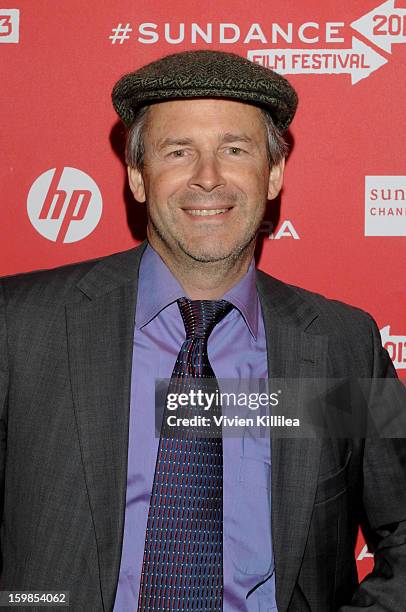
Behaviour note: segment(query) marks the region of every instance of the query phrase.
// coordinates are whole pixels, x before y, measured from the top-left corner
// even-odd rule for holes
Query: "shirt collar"
[[[144,252],[140,263],[138,287],[138,295],[142,296],[142,300],[137,300],[136,317],[135,323],[137,328],[141,328],[146,325],[165,308],[179,298],[186,295],[183,288],[155,250],[148,244]],[[256,287],[256,279],[254,259],[250,263],[248,271],[240,281],[221,298],[227,300],[232,303],[242,316],[251,334],[256,340],[258,329],[258,299]]]

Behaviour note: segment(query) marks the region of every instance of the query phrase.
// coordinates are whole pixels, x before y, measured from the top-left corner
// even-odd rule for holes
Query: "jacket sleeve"
[[[372,334],[374,349],[373,379],[377,379],[383,399],[381,410],[391,413],[392,425],[397,424],[396,437],[387,435],[368,437],[365,442],[363,469],[363,501],[366,523],[362,528],[370,551],[374,553],[374,569],[361,582],[350,603],[339,608],[339,612],[355,612],[365,609],[369,612],[397,612],[406,611],[406,436],[405,432],[406,394],[403,384],[396,380],[396,373],[388,354],[382,347],[379,331],[374,321],[371,319]],[[388,422],[384,414],[379,421],[382,425]],[[388,431],[394,432],[395,428],[389,426]]]

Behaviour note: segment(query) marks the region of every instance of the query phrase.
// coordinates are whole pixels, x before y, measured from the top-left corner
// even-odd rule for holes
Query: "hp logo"
[[[102,213],[102,199],[100,191],[94,180],[83,171],[68,166],[61,169],[54,168],[46,171],[35,180],[30,189],[27,201],[27,209],[29,218],[34,228],[43,236],[49,240],[60,243],[69,243],[76,242],[86,237],[96,228]]]

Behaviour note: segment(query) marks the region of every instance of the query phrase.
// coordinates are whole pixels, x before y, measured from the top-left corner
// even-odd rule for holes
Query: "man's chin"
[[[179,244],[180,249],[193,261],[203,263],[210,263],[221,262],[227,260],[233,260],[238,258],[244,249],[242,248],[226,249],[220,245],[216,245],[216,247],[210,248],[205,247],[197,248],[195,246]]]

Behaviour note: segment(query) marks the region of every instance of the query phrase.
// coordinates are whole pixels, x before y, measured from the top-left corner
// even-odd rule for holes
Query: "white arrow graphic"
[[[394,4],[394,0],[388,0],[359,19],[351,23],[351,27],[366,37],[378,47],[391,54],[391,47],[393,43],[406,43],[406,9],[395,9]]]
[[[388,325],[381,329],[380,328],[380,333],[383,346],[386,348],[394,364],[397,369],[406,369],[406,336],[396,335],[390,335],[390,325]]]
[[[387,59],[382,56],[357,38],[352,37],[352,47],[348,49],[274,49],[252,50],[248,51],[247,58],[252,61],[272,69],[281,74],[349,74],[351,78],[351,83],[354,84],[367,77],[386,63]]]

